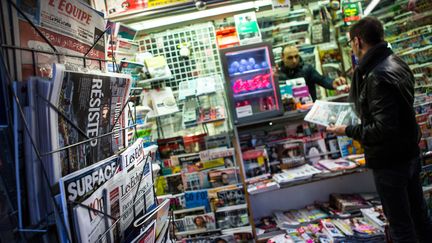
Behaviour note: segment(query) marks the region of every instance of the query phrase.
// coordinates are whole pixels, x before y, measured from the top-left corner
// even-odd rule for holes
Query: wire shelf
[[[223,76],[221,66],[218,50],[216,43],[216,36],[214,27],[212,23],[208,22],[203,24],[184,28],[179,28],[149,35],[139,40],[139,48],[141,52],[149,52],[156,56],[164,56],[171,71],[175,75],[170,79],[153,82],[153,86],[160,86],[164,85],[177,91],[179,82],[190,80],[199,77],[217,75]],[[182,57],[179,51],[182,44],[189,46],[191,53],[188,58]]]

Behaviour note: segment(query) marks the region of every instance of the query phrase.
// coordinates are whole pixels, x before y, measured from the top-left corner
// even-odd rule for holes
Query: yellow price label
[[[257,158],[257,161],[260,166],[264,164],[264,158],[265,157],[261,156]]]

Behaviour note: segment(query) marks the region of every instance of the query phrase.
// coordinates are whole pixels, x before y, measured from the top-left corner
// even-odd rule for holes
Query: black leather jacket
[[[419,129],[415,117],[415,112],[413,107],[414,95],[414,78],[412,73],[407,64],[391,52],[387,50],[388,54],[377,61],[377,56],[369,53],[369,61],[374,63],[364,63],[363,67],[359,66],[358,77],[354,77],[353,85],[356,80],[362,83],[357,90],[355,90],[357,99],[356,106],[356,110],[360,113],[361,125],[349,126],[346,129],[347,136],[351,137],[361,142],[365,151],[366,163],[369,168],[389,168],[390,165],[407,163],[411,159],[419,155],[419,150],[418,143],[420,138],[419,133]]]

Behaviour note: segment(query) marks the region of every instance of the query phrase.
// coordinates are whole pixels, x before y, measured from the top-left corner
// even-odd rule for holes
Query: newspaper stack
[[[374,226],[380,230],[380,231],[384,232],[384,229],[387,223],[383,211],[382,206],[377,206],[375,207],[368,208],[362,209],[360,209],[364,218]]]
[[[151,164],[158,146],[143,147],[143,140],[139,139],[130,147],[119,155],[119,151],[128,146],[124,131],[127,122],[126,105],[129,98],[130,80],[129,76],[115,74],[109,75],[66,71],[62,65],[55,65],[52,81],[39,78],[32,78],[26,82],[14,83],[14,88],[24,108],[24,113],[31,137],[25,134],[24,141],[28,195],[31,200],[29,207],[29,214],[32,222],[36,222],[52,212],[47,186],[59,185],[61,193],[59,198],[69,237],[79,242],[117,242],[128,237],[135,237],[133,225],[136,219],[155,208],[157,204],[154,199],[152,169]],[[31,144],[31,138],[35,140],[35,145],[42,155],[43,163],[48,175],[49,185],[44,184],[41,164],[37,160],[36,153]]]
[[[116,242],[132,232],[131,226],[135,220],[156,207],[156,202],[154,198],[151,164],[158,146],[143,148],[143,143],[142,139],[138,139],[135,143],[126,150],[119,156],[115,156],[73,173],[61,178],[60,184],[62,204],[65,220],[69,226],[68,228],[73,228],[77,239],[81,242],[98,242],[102,240],[108,242]]]
[[[321,171],[312,166],[308,164],[306,164],[292,169],[286,170],[285,170],[281,173],[275,174],[273,175],[273,179],[280,184],[292,182],[300,180],[311,178],[313,175],[321,173]]]

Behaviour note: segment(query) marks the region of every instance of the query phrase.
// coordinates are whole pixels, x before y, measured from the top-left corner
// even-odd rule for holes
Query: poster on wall
[[[90,49],[93,44],[105,30],[106,23],[101,13],[84,4],[79,1],[64,0],[34,1],[30,5],[27,1],[21,0],[18,6],[23,9],[26,15],[33,23],[37,25],[42,33],[51,43],[56,48],[59,53],[73,55],[82,56]],[[61,57],[59,61],[56,55],[36,53],[35,58],[36,66],[36,70],[33,70],[33,61],[31,52],[21,51],[22,73],[21,79],[26,79],[35,74],[42,77],[50,77],[52,69],[52,63],[59,62],[63,62],[67,64],[69,69],[78,70],[85,65],[82,58]],[[49,52],[54,51],[27,21],[21,18],[18,23],[19,29],[20,47]],[[93,58],[105,59],[105,37],[102,37],[87,56]],[[86,60],[86,68],[98,70],[100,69],[104,70],[105,65],[101,64],[95,60]]]
[[[259,28],[256,17],[255,12],[247,12],[249,13],[239,14],[234,16],[235,24],[237,30],[237,34],[241,45],[245,45],[248,44],[261,42],[262,40],[261,34]]]

